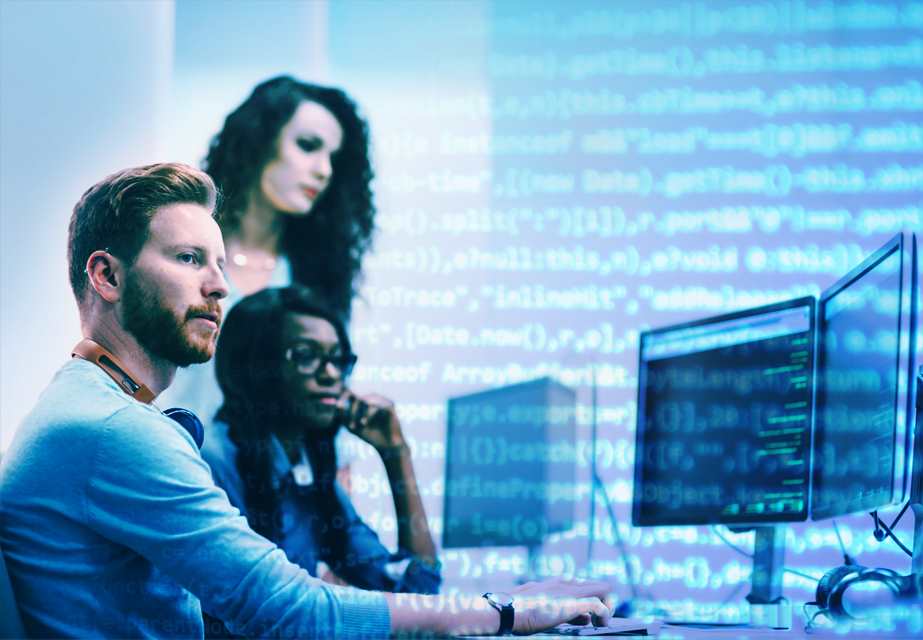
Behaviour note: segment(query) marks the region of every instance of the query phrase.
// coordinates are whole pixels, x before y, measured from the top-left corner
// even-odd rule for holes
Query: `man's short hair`
[[[69,276],[72,289],[79,305],[83,300],[89,285],[85,268],[90,255],[96,250],[105,250],[130,265],[137,257],[147,239],[150,221],[158,209],[174,204],[191,203],[208,208],[214,218],[217,209],[218,191],[212,179],[204,172],[188,165],[177,163],[160,163],[120,171],[107,177],[86,191],[74,208],[69,226],[68,241]]]

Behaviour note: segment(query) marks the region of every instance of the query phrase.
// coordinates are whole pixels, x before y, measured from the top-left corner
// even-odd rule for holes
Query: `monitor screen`
[[[812,502],[812,518],[818,519],[871,509],[902,501],[906,495],[909,483],[909,458],[912,445],[909,419],[913,414],[912,397],[914,370],[914,329],[915,240],[912,234],[898,234],[820,296],[818,326],[817,414],[814,451],[814,490]]]
[[[813,410],[814,298],[808,297],[641,333],[633,515],[635,526],[690,525],[717,523],[767,523],[806,520],[809,501],[811,431]]]
[[[570,529],[573,525],[576,500],[576,396],[573,390],[547,377],[538,380],[453,398],[448,401],[443,534],[443,548],[502,546],[539,547],[547,534]]]

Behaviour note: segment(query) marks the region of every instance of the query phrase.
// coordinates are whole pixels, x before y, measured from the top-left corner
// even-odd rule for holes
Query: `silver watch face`
[[[486,595],[487,599],[494,604],[501,607],[512,605],[513,599],[511,595],[503,592],[492,592],[487,594]]]

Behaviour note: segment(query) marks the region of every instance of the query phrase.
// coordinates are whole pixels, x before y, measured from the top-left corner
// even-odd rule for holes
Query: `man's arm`
[[[529,583],[512,590],[514,613],[513,631],[518,634],[534,633],[570,621],[586,623],[592,619],[603,626],[609,622],[612,604],[608,597],[609,586],[604,582],[555,580],[537,583]],[[500,623],[500,615],[483,597],[475,595],[449,595],[386,594],[391,618],[391,633],[425,632],[449,635],[480,635],[497,634]]]
[[[188,435],[166,418],[129,406],[113,415],[107,422],[90,465],[86,491],[86,516],[88,524],[103,536],[144,556],[161,571],[196,595],[208,612],[223,620],[232,632],[247,636],[328,637],[362,637],[387,635],[388,609],[382,594],[327,585],[288,561],[280,549],[251,530],[246,521],[213,483],[210,472]]]
[[[449,634],[497,633],[500,615],[480,596],[428,596],[413,594],[384,594],[325,584],[289,562],[281,550],[251,530],[244,519],[212,481],[208,467],[200,457],[191,438],[176,425],[156,414],[142,415],[136,410],[122,410],[108,420],[90,464],[85,508],[88,523],[103,536],[138,553],[201,599],[206,610],[225,621],[231,631],[245,636],[322,638],[377,637],[412,631]],[[607,584],[559,582],[528,584],[513,590],[515,611],[514,629],[523,634],[585,615],[608,616],[604,601]]]

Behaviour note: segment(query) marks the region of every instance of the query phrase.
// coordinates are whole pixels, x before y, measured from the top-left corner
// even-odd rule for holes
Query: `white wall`
[[[163,135],[173,62],[174,2],[166,0],[154,2],[42,2],[4,1],[0,6],[2,33],[0,99],[0,331],[0,450],[6,449],[17,426],[80,336],[76,308],[67,282],[66,231],[71,209],[85,189],[107,174],[124,167],[165,159]]]

